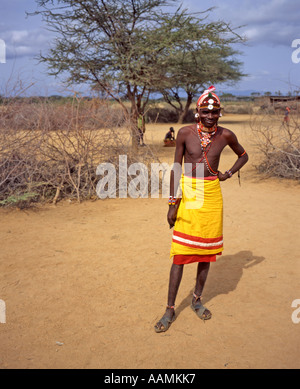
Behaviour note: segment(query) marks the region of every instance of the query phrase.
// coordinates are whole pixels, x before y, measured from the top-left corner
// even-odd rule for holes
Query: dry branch
[[[300,123],[298,106],[292,110],[288,123],[284,121],[284,115],[282,111],[273,113],[265,112],[264,114],[260,113],[254,116],[251,125],[255,145],[263,158],[256,167],[259,172],[266,174],[270,176],[300,180]]]
[[[121,110],[117,109],[108,102],[96,99],[89,101],[77,98],[70,102],[59,104],[43,100],[33,103],[24,99],[6,99],[4,105],[0,106],[0,205],[15,204],[28,204],[39,201],[51,201],[55,203],[62,198],[75,199],[79,201],[96,197],[96,189],[98,178],[96,174],[97,166],[103,162],[111,162],[117,164],[119,155],[127,155],[128,164],[135,162],[149,163],[157,159],[150,148],[144,147],[142,151],[136,154],[131,153],[130,123],[127,123]]]

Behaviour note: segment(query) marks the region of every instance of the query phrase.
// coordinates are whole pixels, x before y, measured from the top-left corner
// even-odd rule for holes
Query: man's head
[[[204,91],[204,92],[199,98],[197,102],[197,107],[196,109],[198,114],[197,118],[205,127],[210,128],[217,124],[221,111],[221,105],[219,97],[214,93],[215,87],[211,86],[208,90]]]

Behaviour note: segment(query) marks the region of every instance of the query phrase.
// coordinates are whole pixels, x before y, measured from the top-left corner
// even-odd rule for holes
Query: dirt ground
[[[300,185],[294,182],[276,179],[261,179],[253,166],[259,161],[253,145],[253,137],[249,128],[249,117],[245,115],[224,115],[219,122],[234,131],[250,156],[250,161],[242,170],[240,187],[237,175],[221,184],[224,200],[224,253],[211,267],[203,296],[205,305],[213,312],[212,320],[201,322],[190,308],[191,297],[195,281],[196,264],[186,265],[176,304],[177,318],[167,333],[155,334],[153,327],[165,311],[170,264],[169,253],[172,231],[167,227],[167,199],[113,199],[84,202],[80,204],[67,201],[26,210],[0,209],[0,233],[1,239],[0,262],[0,298],[6,304],[6,323],[0,323],[0,369],[58,368],[63,369],[180,369],[287,368],[298,369],[300,365],[300,324],[292,322],[292,301],[300,298],[299,281],[300,264],[299,259],[299,205]],[[172,163],[174,148],[163,148],[162,140],[170,125],[156,125],[147,126],[145,142],[156,144],[162,162]],[[232,166],[236,156],[226,147],[221,160],[220,170],[224,171]],[[176,133],[180,126],[174,125]]]

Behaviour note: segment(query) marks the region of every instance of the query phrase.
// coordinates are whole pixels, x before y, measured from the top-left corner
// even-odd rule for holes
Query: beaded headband
[[[216,88],[213,86],[211,86],[211,87],[204,91],[202,95],[199,98],[197,102],[197,108],[201,109],[203,108],[207,108],[210,110],[214,109],[215,108],[220,108],[221,106],[220,100],[218,96],[214,93],[213,92]]]

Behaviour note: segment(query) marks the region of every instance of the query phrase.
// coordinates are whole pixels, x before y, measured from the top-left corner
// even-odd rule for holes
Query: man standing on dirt
[[[220,255],[223,250],[223,206],[222,195],[219,182],[227,180],[244,166],[248,159],[247,153],[239,143],[235,134],[231,131],[218,125],[218,121],[221,113],[221,106],[219,97],[212,91],[216,89],[212,86],[201,95],[197,103],[196,124],[184,127],[180,129],[177,136],[174,164],[181,167],[184,158],[185,171],[180,180],[180,175],[175,173],[175,169],[171,170],[168,221],[170,228],[174,227],[170,256],[173,260],[170,273],[167,306],[164,315],[154,327],[156,332],[166,332],[175,318],[175,301],[182,276],[184,264],[197,262],[196,283],[191,304],[191,307],[201,320],[211,319],[212,313],[201,304],[201,297],[211,263],[216,261],[216,255]],[[238,157],[233,166],[223,174],[218,170],[221,152],[228,145]],[[182,189],[182,197],[179,203],[176,195],[179,182]],[[193,194],[201,201],[197,204],[192,200]],[[204,163],[204,169],[200,174],[198,167]]]

